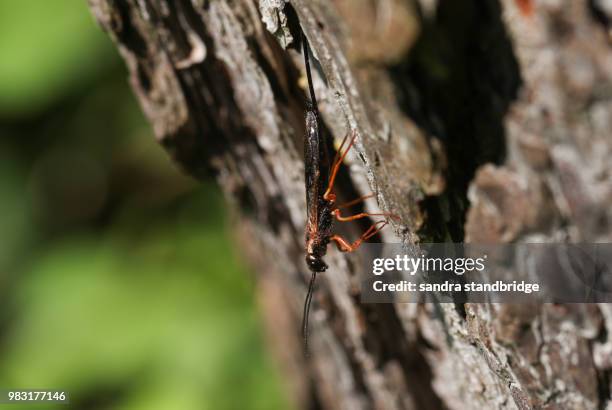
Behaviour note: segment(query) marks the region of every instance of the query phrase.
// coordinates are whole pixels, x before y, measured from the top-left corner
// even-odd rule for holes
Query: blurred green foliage
[[[3,56],[0,60],[0,110],[16,114],[42,108],[52,100],[90,80],[95,73],[108,68],[113,56],[112,45],[101,36],[98,29],[89,20],[84,18],[84,0],[23,0],[15,1],[5,0],[0,2],[0,46]]]
[[[0,348],[0,388],[61,388],[71,392],[72,408],[171,409],[271,409],[288,407],[274,368],[265,354],[249,276],[232,249],[222,197],[213,184],[198,184],[181,174],[155,142],[127,86],[126,74],[111,43],[95,25],[83,0],[24,0],[0,2],[0,136]]]

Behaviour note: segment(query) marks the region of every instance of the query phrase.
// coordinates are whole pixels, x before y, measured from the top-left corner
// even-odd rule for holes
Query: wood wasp
[[[354,215],[342,216],[340,209],[352,206],[373,196],[373,193],[340,205],[336,205],[336,196],[333,192],[334,186],[340,167],[357,137],[357,133],[353,130],[345,136],[335,155],[328,173],[323,169],[323,163],[327,153],[327,149],[320,125],[319,113],[312,78],[309,54],[311,50],[306,35],[302,32],[302,48],[310,98],[307,104],[305,119],[306,130],[304,144],[305,183],[307,212],[306,233],[306,262],[311,272],[311,277],[304,305],[302,324],[302,333],[305,354],[308,354],[308,321],[311,302],[317,274],[326,271],[328,266],[323,259],[327,251],[327,245],[333,241],[341,252],[351,252],[355,250],[365,241],[375,235],[389,223],[385,220],[377,221],[354,242],[350,242],[339,235],[332,232],[334,220],[345,222],[373,216],[385,216],[398,218],[390,213],[372,213],[362,212]]]

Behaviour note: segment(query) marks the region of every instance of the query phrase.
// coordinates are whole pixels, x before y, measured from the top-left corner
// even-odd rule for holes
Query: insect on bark
[[[362,243],[378,233],[388,222],[384,220],[377,221],[356,240],[352,243],[340,236],[332,233],[334,219],[343,222],[374,216],[385,216],[398,218],[390,213],[370,213],[362,212],[354,215],[346,216],[341,215],[340,209],[352,206],[374,195],[367,195],[341,205],[336,205],[336,196],[333,192],[334,185],[338,171],[345,158],[355,141],[357,134],[354,130],[346,135],[336,153],[328,174],[323,171],[323,161],[327,152],[324,139],[320,128],[318,108],[312,80],[309,55],[310,49],[306,36],[302,32],[302,45],[310,98],[305,116],[306,130],[304,152],[306,197],[307,207],[306,240],[306,262],[311,272],[311,277],[304,306],[302,325],[302,333],[305,353],[308,354],[308,323],[310,307],[317,274],[326,271],[328,266],[323,259],[327,251],[327,245],[333,241],[341,252],[351,252],[357,249]]]

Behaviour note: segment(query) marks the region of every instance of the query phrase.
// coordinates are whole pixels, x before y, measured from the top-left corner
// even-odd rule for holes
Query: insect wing
[[[304,153],[306,191],[308,229],[310,233],[317,228],[318,218],[319,198],[321,193],[320,147],[320,143],[318,125],[318,120],[316,114],[312,111],[307,111],[306,118],[306,133]]]

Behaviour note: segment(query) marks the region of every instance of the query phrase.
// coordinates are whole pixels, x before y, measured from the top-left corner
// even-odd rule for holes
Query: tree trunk
[[[612,238],[612,137],[612,103],[611,2],[606,0],[547,1],[515,0],[378,0],[89,0],[95,18],[114,40],[129,69],[131,84],[161,144],[186,171],[199,178],[212,171],[239,215],[239,244],[257,269],[258,297],[266,318],[270,342],[288,375],[298,407],[406,409],[529,408],[606,409],[610,395],[612,309],[609,305],[359,304],[359,282],[354,272],[360,256],[329,252],[329,270],[320,277],[311,320],[311,357],[303,358],[299,329],[308,273],[304,260],[305,201],[302,153],[306,94],[299,31],[305,31],[316,59],[313,75],[325,132],[338,142],[351,129],[359,133],[356,146],[336,186],[341,197],[348,198],[375,192],[370,204],[401,216],[378,240],[408,244],[428,242],[610,242]],[[363,226],[346,224],[346,237],[357,237]]]

